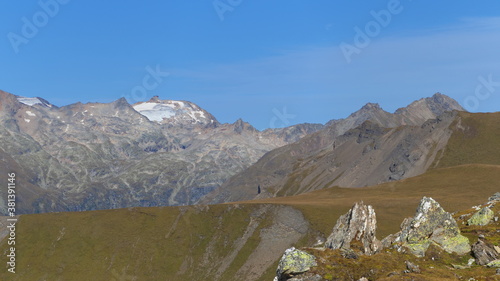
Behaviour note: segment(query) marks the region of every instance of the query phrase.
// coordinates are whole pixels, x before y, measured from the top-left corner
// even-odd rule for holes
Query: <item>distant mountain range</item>
[[[58,108],[42,98],[25,98],[0,91],[0,179],[6,176],[7,171],[15,171],[19,182],[18,213],[32,213],[54,211],[74,211],[139,206],[155,206],[195,204],[205,195],[218,187],[230,177],[254,163],[265,153],[273,149],[295,141],[324,127],[319,124],[302,124],[284,128],[259,131],[240,119],[232,124],[220,124],[215,117],[191,102],[162,100],[155,96],[149,101],[131,105],[123,98],[111,103],[78,103]],[[6,196],[2,196],[0,207],[2,213],[6,212]]]
[[[323,129],[309,135],[294,143],[276,149],[263,156],[259,161],[230,179],[204,199],[203,203],[217,203],[246,200],[270,197],[295,195],[332,186],[353,187],[360,187],[407,178],[421,174],[427,170],[435,159],[437,154],[446,144],[452,132],[449,126],[456,118],[454,111],[464,110],[456,101],[444,95],[437,93],[431,97],[418,100],[392,114],[385,111],[377,104],[369,103],[345,119],[329,121]],[[259,187],[261,192],[256,191]]]
[[[403,178],[423,172],[450,134],[444,129],[453,118],[453,114],[446,114],[440,119],[429,121],[451,110],[464,110],[455,100],[441,94],[414,102],[407,107],[399,109],[393,114],[384,111],[376,104],[368,104],[345,119],[331,121],[326,124],[301,124],[279,129],[258,130],[240,119],[232,124],[222,124],[211,114],[191,102],[164,100],[154,97],[149,101],[131,105],[123,98],[111,103],[78,103],[58,108],[42,98],[25,98],[0,91],[0,162],[1,178],[5,177],[7,171],[16,171],[20,183],[18,212],[33,213],[55,211],[75,211],[140,206],[166,206],[195,204],[201,202],[223,202],[298,193],[335,184],[347,186],[360,186]],[[5,196],[1,196],[0,209],[5,214]],[[262,194],[257,194],[258,185],[262,185]]]

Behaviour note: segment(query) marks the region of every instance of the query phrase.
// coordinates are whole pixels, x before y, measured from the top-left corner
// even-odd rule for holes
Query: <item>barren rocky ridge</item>
[[[370,149],[386,153],[386,138],[397,138],[400,143],[411,137],[394,131],[395,136],[387,135],[387,129],[409,124],[418,125],[447,111],[461,109],[455,101],[441,94],[417,101],[393,114],[385,112],[377,104],[368,104],[346,119],[333,120],[326,124],[301,124],[279,129],[258,130],[240,119],[232,124],[222,124],[211,114],[191,102],[160,100],[157,96],[146,102],[131,105],[123,98],[109,104],[93,103],[84,104],[78,103],[58,108],[42,98],[24,98],[0,91],[1,170],[17,172],[20,183],[19,213],[34,213],[52,211],[75,211],[140,206],[170,206],[192,204],[200,202],[225,202],[254,197],[258,182],[252,181],[251,186],[236,180],[242,175],[253,176],[252,169],[247,169],[265,154],[273,150],[257,163],[269,163],[268,157],[292,149],[292,159],[303,158],[315,150],[327,155],[329,147],[334,152],[320,159],[330,159],[330,176],[319,180],[314,188],[298,188],[296,193],[314,189],[329,182],[331,177],[337,177],[346,167],[364,169],[359,163],[369,163],[362,157],[353,157],[349,166],[338,168],[341,157],[338,153],[359,153],[363,156]],[[422,133],[426,128],[414,133],[428,140],[424,147],[405,146],[403,150],[390,151],[394,156],[383,164],[394,164],[393,172],[369,181],[370,173],[354,178],[345,174],[336,184],[348,186],[359,186],[401,178],[417,174],[425,169],[428,162],[421,160],[418,164],[402,162],[395,158],[407,150],[415,163],[432,148],[433,139],[446,140],[445,131],[435,129],[433,133]],[[235,196],[227,194],[227,190],[249,191],[252,196]],[[265,187],[262,196],[275,196],[278,190],[271,194],[266,181],[262,181]],[[362,151],[350,144],[355,140],[364,144]],[[289,170],[280,168],[277,172],[284,176]],[[369,161],[379,161],[371,153]],[[409,172],[404,166],[418,167]],[[1,201],[0,209],[5,211],[5,202]],[[402,132],[418,130],[408,127]],[[443,126],[435,122],[430,127]],[[301,142],[296,142],[305,136],[309,136]],[[343,148],[334,150],[333,145]]]

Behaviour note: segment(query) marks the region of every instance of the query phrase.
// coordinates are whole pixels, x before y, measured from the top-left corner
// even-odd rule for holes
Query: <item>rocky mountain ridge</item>
[[[463,110],[461,106],[450,98],[438,93],[430,98],[422,99],[411,104],[406,108],[399,109],[393,114],[384,111],[376,104],[368,104],[347,118],[330,122],[321,130],[305,137],[299,141],[276,149],[266,154],[253,165],[232,177],[218,189],[207,196],[203,203],[219,203],[227,201],[237,201],[268,197],[294,195],[334,185],[345,187],[360,187],[407,178],[421,174],[429,168],[439,151],[445,147],[452,132],[450,125],[458,118],[456,112],[448,110]],[[258,195],[255,191],[258,185],[263,191]]]
[[[194,204],[207,193],[217,188],[228,178],[256,161],[265,153],[275,148],[296,140],[323,127],[318,124],[302,124],[274,130],[259,131],[240,119],[232,124],[221,124],[209,113],[192,103],[180,101],[163,101],[156,97],[147,102],[131,105],[123,98],[111,103],[78,103],[60,107],[53,106],[44,99],[19,97],[5,92],[0,92],[0,153],[5,161],[0,167],[1,171],[15,171],[23,185],[20,190],[18,212],[25,213],[56,211],[75,211],[140,206],[160,206]],[[6,205],[2,196],[0,208],[5,213]]]
[[[205,196],[211,192],[216,192],[221,185],[229,186],[235,181],[227,179],[242,171],[251,176],[246,169],[266,154],[265,158],[281,152],[273,150],[294,143],[309,135],[305,141],[294,146],[292,158],[281,161],[284,166],[315,151],[327,152],[326,147],[343,146],[334,152],[359,150],[351,141],[362,142],[366,147],[359,153],[366,154],[365,150],[386,151],[383,139],[376,141],[377,136],[392,137],[383,133],[397,124],[420,123],[428,114],[459,107],[452,99],[440,94],[414,103],[406,109],[400,109],[395,115],[386,112],[376,105],[370,103],[344,120],[330,121],[328,126],[317,124],[301,124],[283,128],[259,131],[241,119],[232,124],[220,124],[214,116],[191,102],[163,100],[155,97],[148,101],[131,105],[123,98],[111,103],[78,103],[61,107],[54,106],[44,99],[20,97],[0,91],[0,102],[1,152],[5,163],[0,168],[6,171],[14,169],[24,183],[20,196],[19,212],[75,211],[140,206],[170,206],[192,204],[200,202],[225,202],[237,200],[241,197],[227,196],[225,187],[215,200]],[[422,148],[404,147],[391,152],[396,159],[409,151],[411,161],[427,162],[420,156],[433,147],[428,140]],[[393,167],[390,176],[395,179],[419,173],[400,169],[409,163],[404,155],[402,162],[388,160]],[[342,178],[352,186],[369,184],[353,178],[349,177]],[[287,168],[268,172],[278,172],[278,180],[292,171]],[[442,133],[438,128],[429,138],[439,138]],[[262,195],[269,194],[268,183],[263,181],[266,187]],[[5,202],[0,200],[0,210],[6,210]],[[360,160],[356,159],[349,166],[357,166]],[[399,134],[403,141],[411,136]],[[257,187],[253,181],[251,195]],[[337,169],[331,173],[341,173],[341,169]],[[371,183],[384,181],[378,178]],[[327,184],[325,177],[320,184]],[[418,135],[428,129],[424,127]],[[408,127],[405,131],[415,130]]]

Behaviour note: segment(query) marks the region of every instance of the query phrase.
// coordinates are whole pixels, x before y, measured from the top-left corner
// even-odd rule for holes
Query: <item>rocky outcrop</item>
[[[476,263],[479,265],[486,265],[495,260],[499,257],[500,253],[497,252],[493,244],[483,239],[479,239],[472,247],[472,252],[475,258]]]
[[[488,198],[489,203],[495,203],[500,201],[500,192],[496,192],[495,194]]]
[[[317,265],[316,261],[314,256],[307,253],[303,251],[296,249],[293,247],[286,250],[284,254],[279,262],[278,268],[276,274],[275,281],[280,281],[289,280],[295,276],[303,273],[308,271],[312,267]],[[306,280],[304,279],[291,279],[294,280]]]
[[[280,279],[276,276],[275,281],[282,280],[294,281],[321,280],[378,280],[383,277],[400,276],[416,277],[421,276],[423,280],[429,280],[439,272],[460,270],[467,277],[476,277],[482,269],[488,276],[495,270],[486,268],[500,268],[500,247],[496,246],[498,235],[498,222],[493,222],[487,227],[471,227],[466,225],[466,218],[470,216],[471,212],[457,217],[457,222],[452,215],[444,210],[433,198],[423,197],[418,206],[414,217],[404,219],[401,225],[401,231],[386,237],[381,242],[376,239],[375,234],[377,221],[372,206],[365,205],[361,202],[356,203],[349,211],[338,219],[323,248],[304,248],[303,250],[315,256],[318,264],[313,270],[294,275],[292,279]],[[494,213],[498,212],[497,199],[490,198],[487,207]],[[466,254],[471,252],[471,246],[468,237],[478,237],[478,241],[472,246],[472,258]],[[463,236],[458,226],[459,224],[467,237]],[[460,263],[454,264],[449,262],[454,260]],[[433,265],[424,264],[432,261]],[[472,209],[480,210],[477,206]],[[473,266],[475,262],[478,266]],[[376,254],[371,256],[365,255]]]
[[[368,205],[364,205],[362,201],[357,203],[345,214],[340,217],[335,225],[331,234],[328,238],[324,246],[331,249],[350,249],[352,241],[359,241],[362,246],[358,249],[363,254],[371,255],[380,250],[382,244],[376,237],[376,215],[372,206]]]
[[[468,225],[475,225],[482,226],[486,225],[492,220],[494,216],[494,212],[488,207],[484,207],[473,215],[472,216],[467,222]]]
[[[400,232],[394,242],[400,243],[412,253],[417,256],[424,257],[426,251],[431,244],[435,244],[442,248],[447,252],[451,253],[453,252],[462,255],[470,252],[469,239],[461,235],[457,224],[450,213],[446,212],[434,199],[430,198],[424,197],[420,202],[415,215],[412,219],[407,219],[402,223]]]

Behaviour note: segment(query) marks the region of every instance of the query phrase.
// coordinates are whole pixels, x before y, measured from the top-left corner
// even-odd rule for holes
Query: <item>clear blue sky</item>
[[[260,129],[306,122],[323,123],[331,119],[342,118],[369,102],[377,102],[386,110],[390,112],[415,100],[439,92],[451,96],[472,111],[500,111],[500,1],[345,1],[317,0],[313,1],[283,0],[112,1],[42,0],[38,1],[2,1],[0,5],[0,89],[22,96],[40,96],[59,106],[77,102],[110,102],[124,96],[132,103],[158,95],[163,99],[188,100],[200,105],[223,122],[233,122],[240,117]],[[162,73],[154,79],[148,73],[157,69]]]

